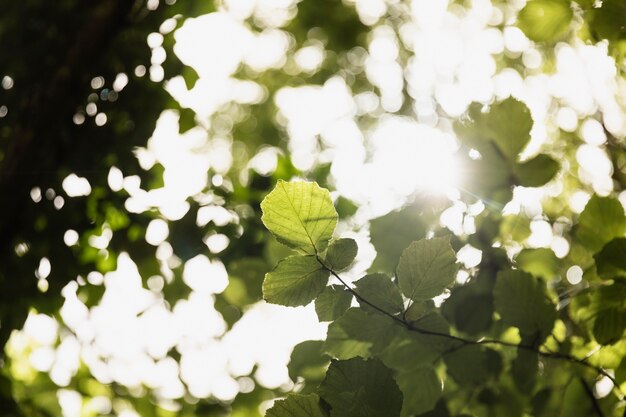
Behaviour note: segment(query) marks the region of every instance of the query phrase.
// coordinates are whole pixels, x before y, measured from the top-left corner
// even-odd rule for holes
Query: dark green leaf
[[[502,361],[498,353],[493,350],[476,345],[470,345],[456,350],[444,356],[445,361],[448,373],[460,385],[472,387],[487,383],[490,378],[497,377],[501,370],[502,366]]]
[[[326,376],[319,389],[320,395],[332,408],[331,417],[399,417],[402,404],[402,395],[392,376],[392,372],[377,360],[365,360],[357,358],[344,361],[332,361]]]
[[[619,277],[626,277],[626,238],[616,238],[605,245],[594,257],[596,264],[597,275],[605,279],[613,279]]]
[[[402,312],[403,308],[403,303],[402,296],[397,286],[393,283],[389,277],[383,274],[370,274],[355,282],[358,294],[374,305],[391,314],[396,314]],[[376,312],[376,310],[368,304],[359,300],[362,309],[371,312]]]
[[[184,133],[196,126],[195,116],[196,114],[194,110],[187,108],[183,108],[179,110],[180,117],[179,120],[179,133]]]
[[[349,238],[343,238],[333,241],[328,247],[325,260],[333,270],[338,271],[345,269],[354,261],[358,251],[358,247],[355,241]]]
[[[285,399],[276,401],[272,407],[266,412],[266,417],[328,417],[328,415],[321,407],[319,403],[319,397],[315,394],[304,395],[292,394]]]
[[[603,345],[609,345],[618,342],[622,337],[626,328],[626,310],[611,307],[600,310],[595,318],[593,328],[593,334],[597,342]]]
[[[593,252],[597,252],[608,242],[617,237],[623,237],[626,232],[626,217],[624,213],[624,209],[619,200],[612,197],[600,197],[594,194],[589,201],[580,216],[577,224],[576,237],[582,244]]]
[[[513,172],[515,176],[517,185],[528,187],[539,187],[544,185],[555,177],[561,167],[558,162],[552,158],[544,154],[540,154],[532,159],[524,162],[513,165]]]
[[[529,274],[518,270],[499,271],[494,290],[495,307],[505,325],[518,327],[522,336],[538,336],[540,340],[544,340],[551,332],[556,316],[555,307],[547,296],[545,284],[539,279],[535,278]]]
[[[513,380],[517,388],[522,392],[527,394],[531,392],[535,385],[537,378],[539,361],[538,360],[538,355],[534,352],[523,349],[518,349],[518,356],[513,360],[511,370]]]
[[[426,412],[432,410],[442,394],[442,383],[435,372],[431,367],[423,367],[412,371],[400,372],[396,373],[396,380],[404,398],[402,405],[402,411],[401,415],[405,417]]]
[[[379,314],[369,314],[359,308],[350,308],[345,314],[331,324],[328,329],[327,339],[325,345],[325,351],[336,358],[343,359],[349,359],[356,356],[369,357],[378,353],[386,346],[389,340],[395,333],[397,327],[390,318]]]
[[[319,321],[331,321],[335,320],[339,317],[350,307],[353,297],[351,293],[344,289],[342,285],[333,285],[325,288],[324,289],[315,300],[315,308]]]
[[[328,356],[323,353],[323,341],[314,340],[309,340],[296,345],[293,349],[288,367],[289,377],[296,383],[299,376],[305,379],[307,383],[317,383],[322,380],[327,366],[330,360]]]
[[[329,272],[321,266],[315,256],[292,256],[285,259],[278,264],[274,270],[266,274],[263,284],[263,295],[265,300],[271,303],[289,306],[296,306],[305,305],[311,302],[323,291],[327,284],[329,276]]]

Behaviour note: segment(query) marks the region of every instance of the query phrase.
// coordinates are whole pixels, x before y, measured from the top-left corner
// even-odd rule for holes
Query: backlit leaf
[[[263,213],[262,220],[264,224],[276,237],[279,241],[295,249],[299,249],[309,254],[316,254],[325,249],[333,233],[337,223],[337,213],[332,203],[328,190],[320,188],[315,182],[287,182],[280,180],[272,192],[267,195],[261,204]]]
[[[576,232],[576,236],[583,245],[594,252],[598,251],[608,242],[617,237],[623,237],[626,233],[626,216],[624,213],[624,209],[620,201],[612,197],[600,197],[594,194],[585,207],[578,220]]]
[[[537,42],[555,42],[568,32],[573,15],[573,11],[568,0],[530,0],[522,10],[518,13],[518,25],[526,35],[530,39]]]
[[[449,237],[424,239],[412,243],[409,247],[405,249],[400,259],[397,270],[399,286],[405,296],[416,301],[430,299],[442,293],[444,289],[454,281],[458,267],[455,254],[450,244]]]

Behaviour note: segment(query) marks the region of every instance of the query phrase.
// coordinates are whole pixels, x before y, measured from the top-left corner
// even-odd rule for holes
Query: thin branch
[[[495,339],[489,339],[485,338],[476,340],[461,337],[417,327],[403,317],[396,316],[388,312],[366,299],[340,277],[331,267],[327,266],[319,256],[316,257],[321,266],[340,282],[358,301],[368,305],[377,311],[398,323],[410,331],[416,332],[425,335],[445,338],[460,343],[460,345],[453,347],[451,351],[454,351],[470,345],[495,345],[512,348],[521,349],[533,352],[546,359],[564,360],[574,364],[576,364],[594,371],[598,374],[608,378],[613,383],[613,387],[621,401],[625,396],[617,381],[611,374],[601,367],[593,365],[584,358],[578,358],[571,355],[558,352],[547,352],[536,347],[529,345],[518,344]]]
[[[603,412],[592,390],[585,380],[583,379],[585,378],[580,377],[579,379],[583,387],[585,392],[589,398],[592,404],[593,408],[595,412],[598,417],[605,417]]]

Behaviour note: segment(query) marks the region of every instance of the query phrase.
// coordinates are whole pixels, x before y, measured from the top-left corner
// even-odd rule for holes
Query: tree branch
[[[415,326],[404,317],[399,317],[388,312],[366,299],[340,277],[331,267],[327,266],[319,256],[316,256],[318,263],[334,277],[339,280],[344,287],[361,302],[366,304],[382,314],[390,318],[404,327],[408,330],[419,333],[423,335],[445,338],[461,344],[453,349],[457,350],[469,345],[494,345],[531,351],[546,359],[564,360],[592,370],[598,374],[608,378],[613,383],[613,389],[622,401],[625,396],[616,380],[611,374],[601,367],[593,365],[583,358],[578,358],[568,354],[557,352],[547,352],[536,347],[527,345],[512,343],[496,339],[489,339],[485,338],[477,340],[469,339],[445,333],[420,328]]]

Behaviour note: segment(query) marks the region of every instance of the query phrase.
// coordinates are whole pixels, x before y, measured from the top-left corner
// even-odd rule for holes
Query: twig
[[[598,417],[605,417],[595,396],[592,390],[585,380],[583,379],[585,378],[580,377],[579,379],[583,387],[585,392],[589,398],[592,404],[593,408],[595,412]]]
[[[399,317],[388,312],[366,299],[340,277],[331,267],[327,266],[319,256],[316,256],[318,263],[334,277],[339,280],[344,287],[361,302],[368,305],[377,311],[398,323],[410,331],[416,332],[425,335],[445,338],[461,344],[450,351],[454,351],[470,345],[495,345],[525,350],[533,352],[546,359],[565,360],[571,363],[585,367],[594,371],[598,374],[608,378],[613,384],[613,388],[622,401],[625,396],[615,378],[603,368],[594,365],[590,363],[584,358],[578,358],[571,355],[558,352],[547,352],[530,345],[518,344],[495,339],[484,339],[474,340],[421,328],[415,326],[404,317]]]

